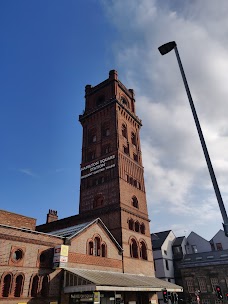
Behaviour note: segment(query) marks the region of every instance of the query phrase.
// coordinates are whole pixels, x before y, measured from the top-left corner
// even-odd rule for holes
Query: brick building
[[[11,213],[8,220],[0,223],[4,233],[0,236],[8,246],[8,251],[1,267],[1,283],[2,296],[0,302],[5,303],[18,303],[15,298],[24,298],[19,302],[30,303],[78,303],[82,302],[111,303],[157,303],[156,292],[166,288],[171,291],[182,291],[181,287],[155,278],[144,179],[139,131],[142,124],[135,112],[135,99],[133,90],[126,88],[118,79],[117,72],[113,70],[109,74],[109,78],[96,86],[87,85],[85,92],[85,111],[79,118],[83,132],[79,214],[63,219],[58,219],[57,212],[50,210],[47,216],[47,223],[37,226],[34,232],[35,220],[27,218],[21,221],[20,225],[15,222],[15,217]],[[15,243],[8,238],[8,232],[13,231]],[[68,254],[61,254],[65,250]],[[25,267],[30,267],[30,271]]]

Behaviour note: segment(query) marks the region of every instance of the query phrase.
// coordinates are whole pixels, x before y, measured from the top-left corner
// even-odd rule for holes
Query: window
[[[128,146],[123,146],[123,152],[128,155],[129,155],[129,146],[127,145]]]
[[[97,194],[99,195],[96,195],[94,199],[93,208],[97,208],[103,206],[104,200],[104,198],[102,194]]]
[[[41,296],[44,297],[48,297],[49,291],[49,279],[47,275],[46,274],[43,278],[42,283],[41,292]]]
[[[165,260],[166,269],[169,270],[169,265],[168,260]]]
[[[132,199],[132,203],[133,207],[138,208],[139,208],[138,201],[135,195],[134,197],[133,195]]]
[[[99,237],[95,237],[94,242],[94,255],[96,256],[100,256],[100,252],[101,242]]]
[[[97,129],[91,129],[93,130],[89,130],[88,135],[88,139],[89,143],[95,143],[97,141],[96,130]]]
[[[136,221],[135,224],[135,231],[138,232],[140,231],[140,225],[138,221]]]
[[[97,106],[99,106],[105,102],[105,97],[106,96],[102,95],[98,97],[96,103]]]
[[[145,234],[145,225],[142,223],[140,226],[140,232],[143,234]]]
[[[110,130],[111,129],[108,128],[104,129],[103,134],[104,136],[108,137],[110,134]]]
[[[165,250],[164,249],[164,254],[167,255],[167,251]]]
[[[134,153],[133,152],[133,157],[134,161],[138,162],[138,155]]]
[[[128,225],[130,230],[134,230],[134,223],[133,219],[131,219],[128,221]]]
[[[19,276],[18,274],[15,280],[15,286],[14,293],[14,297],[20,297],[22,293],[24,279],[23,275],[20,274]]]
[[[192,249],[193,253],[197,253],[198,251],[197,250],[197,246],[195,245],[190,246],[192,247]]]
[[[223,250],[222,243],[216,243],[216,247],[218,251],[222,251]]]
[[[12,282],[12,276],[11,274],[7,274],[4,278],[3,281],[2,296],[3,297],[8,297],[10,293]]]
[[[23,251],[20,249],[18,249],[13,252],[12,253],[11,259],[12,257],[13,262],[20,262],[18,261],[22,260],[23,256]]]
[[[216,286],[219,285],[218,282],[218,278],[214,277],[216,278],[211,278],[211,282],[212,290],[215,291]]]
[[[130,246],[130,256],[134,258],[138,258],[138,247],[137,243],[135,239],[131,239]]]
[[[122,126],[122,136],[126,138],[127,138],[127,127],[124,123]]]
[[[198,278],[199,288],[200,291],[203,292],[207,292],[206,279],[204,278]]]
[[[88,154],[88,158],[87,156],[88,160],[89,161],[94,160],[96,158],[96,154],[95,151],[90,151]]]
[[[101,246],[101,255],[102,257],[106,257],[106,245],[103,243]]]
[[[131,135],[131,141],[134,146],[136,146],[136,137],[135,133],[132,132]]]
[[[89,255],[93,255],[93,241],[89,241],[88,247],[88,251]]]
[[[103,146],[102,149],[102,155],[109,154],[107,153],[111,152],[111,149],[110,144]]]
[[[141,241],[140,244],[140,258],[144,260],[147,260],[147,250],[146,245],[144,241]]]
[[[37,297],[38,293],[39,279],[38,275],[35,275],[32,279],[31,295],[31,297]]]
[[[186,278],[186,282],[188,291],[190,293],[194,293],[195,291],[194,285],[194,281],[193,278]]]
[[[123,97],[122,96],[121,101],[125,106],[129,107],[129,102]]]
[[[181,247],[180,246],[177,246],[173,247],[173,252],[174,254],[178,254],[182,252]]]
[[[138,188],[137,187],[137,181],[135,179],[133,182],[134,187]]]

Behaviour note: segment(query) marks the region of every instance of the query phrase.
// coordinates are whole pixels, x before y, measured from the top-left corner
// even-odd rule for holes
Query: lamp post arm
[[[210,175],[214,189],[217,199],[219,206],[224,222],[223,227],[224,225],[224,230],[227,237],[228,235],[228,220],[227,215],[222,198],[216,178],[210,158],[201,128],[200,124],[191,95],[190,91],[184,71],[182,64],[177,47],[176,45],[174,48],[176,56],[181,73],[184,84],[187,94],[192,112],[195,122],[198,133],[205,157]]]

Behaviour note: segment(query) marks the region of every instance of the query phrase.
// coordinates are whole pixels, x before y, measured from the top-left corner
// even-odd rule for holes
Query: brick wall
[[[36,219],[28,217],[14,213],[8,211],[0,210],[0,224],[5,225],[13,226],[14,227],[25,228],[33,230],[35,230],[36,223]]]

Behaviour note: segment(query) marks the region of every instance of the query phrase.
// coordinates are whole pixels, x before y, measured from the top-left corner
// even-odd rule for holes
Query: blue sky
[[[38,225],[45,222],[48,209],[57,210],[60,218],[78,213],[82,129],[77,119],[84,109],[84,89],[86,84],[95,85],[108,77],[109,70],[114,69],[118,70],[119,78],[128,88],[134,88],[136,95],[136,110],[143,123],[141,136],[149,215],[151,219],[151,231],[155,232],[172,229],[176,235],[189,234],[192,230],[209,240],[222,226],[222,221],[206,167],[205,162],[175,58],[174,52],[162,57],[157,50],[158,45],[176,39],[185,69],[226,207],[228,199],[228,150],[227,95],[228,46],[227,1],[221,0],[219,7],[213,0],[203,0],[184,3],[180,0],[162,2],[154,0],[80,0],[68,1],[52,0],[48,1],[2,0],[0,4],[0,103],[1,107],[0,118],[1,155],[0,162],[0,196],[1,208],[14,212],[37,218]]]

